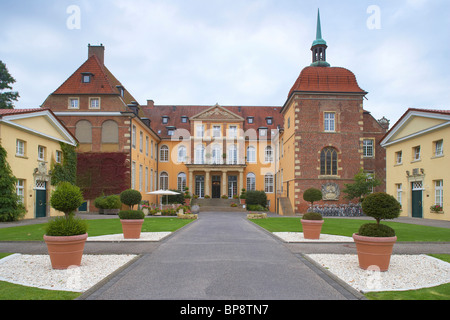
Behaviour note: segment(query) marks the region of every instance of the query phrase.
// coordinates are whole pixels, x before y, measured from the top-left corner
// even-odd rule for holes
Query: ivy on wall
[[[104,195],[108,195],[119,194],[130,187],[130,166],[127,153],[78,153],[77,176],[76,184],[81,188],[85,199],[94,199],[99,196]]]
[[[75,147],[64,143],[60,143],[62,154],[62,159],[63,157],[62,163],[56,163],[52,164],[52,168],[51,183],[52,185],[56,185],[61,182],[69,182],[72,184],[76,184],[77,168],[77,155]]]

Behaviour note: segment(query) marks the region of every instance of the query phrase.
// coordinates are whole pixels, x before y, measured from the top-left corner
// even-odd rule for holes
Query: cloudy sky
[[[102,44],[106,47],[105,64],[142,105],[150,98],[157,104],[212,105],[283,105],[292,86],[303,68],[311,63],[311,45],[315,37],[317,10],[320,7],[323,37],[328,43],[327,60],[333,66],[345,67],[355,73],[360,87],[369,92],[364,107],[378,119],[385,116],[393,123],[409,108],[450,109],[449,22],[450,2],[446,0],[357,0],[308,0],[46,0],[0,0],[0,57],[17,81],[13,88],[21,93],[16,108],[37,107],[87,59],[87,46]]]

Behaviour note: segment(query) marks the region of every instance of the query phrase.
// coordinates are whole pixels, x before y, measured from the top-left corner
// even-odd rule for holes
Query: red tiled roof
[[[169,138],[166,127],[174,127],[178,129],[185,129],[189,131],[191,130],[189,120],[186,124],[181,122],[181,117],[186,116],[190,118],[212,107],[210,106],[191,106],[183,105],[179,106],[167,105],[155,105],[154,107],[142,106],[141,107],[144,113],[151,121],[151,126],[158,135],[163,138]],[[278,125],[282,128],[283,126],[283,117],[280,112],[281,107],[273,106],[220,106],[223,108],[230,111],[243,118],[244,118],[244,131],[251,129],[255,129],[256,130],[261,127],[265,127],[269,129],[276,129]],[[266,117],[273,117],[273,125],[267,125]],[[168,116],[169,120],[167,124],[162,123],[162,116]],[[254,121],[252,125],[247,122],[247,117],[253,117]]]
[[[294,91],[321,92],[344,92],[367,93],[359,87],[355,75],[347,69],[339,67],[305,67],[301,72],[298,78],[290,91],[289,98]]]
[[[0,115],[9,115],[26,113],[37,112],[48,110],[50,109],[46,108],[31,108],[29,109],[0,109]]]

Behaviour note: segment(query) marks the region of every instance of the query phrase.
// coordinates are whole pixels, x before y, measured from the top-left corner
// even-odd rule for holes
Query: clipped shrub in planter
[[[111,195],[109,196],[101,196],[95,199],[95,207],[99,209],[99,213],[102,214],[118,214],[122,205],[120,198],[118,195]]]
[[[362,225],[357,233],[353,234],[353,238],[356,244],[360,268],[367,270],[370,266],[374,266],[381,271],[387,271],[389,267],[390,259],[394,245],[397,239],[394,230],[388,226],[380,224],[380,221],[386,219],[393,219],[398,217],[400,213],[400,204],[392,195],[381,192],[371,194],[364,199],[362,203],[362,209],[365,214],[374,218],[377,222]]]
[[[301,220],[301,222],[303,230],[303,234],[305,239],[319,239],[320,237],[321,230],[324,222],[321,214],[316,212],[309,212],[304,214]]]
[[[134,205],[138,205],[141,201],[142,200],[142,196],[140,192],[136,190],[130,189],[123,191],[120,195],[120,201],[124,204],[129,206],[131,210],[133,209]]]
[[[312,209],[313,205],[314,202],[322,200],[323,197],[322,192],[321,190],[314,188],[310,188],[306,190],[305,190],[303,194],[303,199],[311,203],[311,207]]]
[[[61,182],[52,193],[50,200],[51,206],[56,210],[64,212],[65,216],[51,219],[47,224],[44,238],[48,251],[53,269],[66,269],[72,266],[80,266],[86,240],[88,236],[87,231],[87,223],[81,219],[74,217],[74,213],[79,206],[84,202],[81,191],[78,187],[66,182]]]
[[[142,199],[141,193],[138,190],[129,189],[122,192],[120,196],[121,202],[130,207],[130,210],[123,210],[118,213],[122,226],[123,234],[125,239],[139,239],[140,237],[142,226],[144,222],[145,215],[143,211],[137,210],[132,210],[134,206],[140,203]]]

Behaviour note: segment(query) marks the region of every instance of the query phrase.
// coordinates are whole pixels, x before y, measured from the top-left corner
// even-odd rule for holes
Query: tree
[[[5,222],[14,221],[18,220],[23,217],[26,211],[20,200],[21,200],[16,192],[16,188],[17,178],[13,176],[11,169],[7,161],[7,153],[5,149],[0,145],[0,222]]]
[[[17,101],[19,97],[19,93],[11,91],[3,92],[6,89],[12,89],[11,84],[15,83],[16,81],[10,74],[4,63],[0,59],[0,109],[13,109],[13,101]]]
[[[318,189],[312,188],[310,188],[306,190],[305,191],[303,194],[303,199],[311,203],[311,207],[313,207],[313,203],[316,201],[318,201],[322,200],[323,196],[322,191]]]
[[[78,207],[82,205],[84,201],[80,188],[70,183],[65,181],[58,184],[55,190],[51,193],[50,203],[53,208],[64,213],[67,218],[76,211]]]
[[[366,172],[365,173],[363,169],[359,169],[361,170],[353,177],[354,183],[352,184],[344,184],[345,188],[343,192],[347,194],[346,199],[351,200],[358,198],[360,203],[363,201],[364,197],[371,193],[373,189],[377,186],[381,184],[381,181],[376,178],[374,174],[370,174]]]

